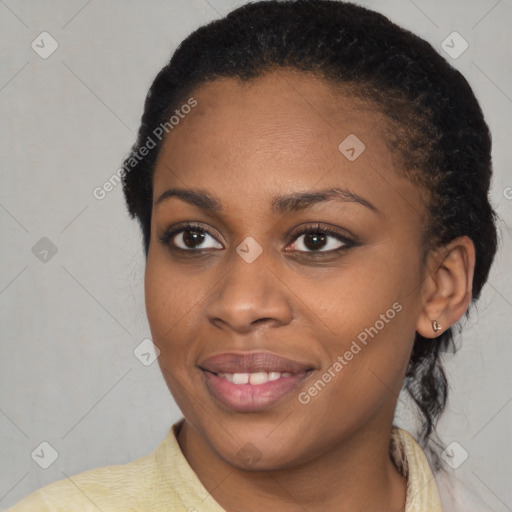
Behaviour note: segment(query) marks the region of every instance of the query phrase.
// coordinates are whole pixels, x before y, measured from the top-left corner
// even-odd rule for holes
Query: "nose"
[[[264,251],[252,262],[247,262],[233,250],[233,254],[226,266],[229,267],[227,274],[209,296],[206,308],[209,321],[218,328],[229,329],[241,333],[248,332],[263,325],[276,327],[289,324],[293,318],[293,314],[291,298],[293,294],[287,286],[276,267],[277,263],[272,263]]]

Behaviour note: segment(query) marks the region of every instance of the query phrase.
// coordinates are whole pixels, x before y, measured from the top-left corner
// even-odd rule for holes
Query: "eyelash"
[[[299,253],[302,255],[312,256],[328,254],[329,255],[355,247],[358,244],[353,240],[345,236],[323,224],[318,223],[313,226],[310,226],[297,231],[292,235],[292,239],[290,243],[295,241],[303,235],[314,234],[322,234],[331,236],[345,245],[338,248],[326,251],[290,251]],[[169,228],[159,238],[160,242],[165,245],[171,250],[175,252],[186,253],[198,253],[205,254],[209,249],[202,250],[200,249],[184,249],[174,246],[171,242],[174,237],[178,234],[189,231],[197,231],[205,233],[217,241],[216,237],[206,229],[199,224],[191,222],[186,222],[178,226]]]

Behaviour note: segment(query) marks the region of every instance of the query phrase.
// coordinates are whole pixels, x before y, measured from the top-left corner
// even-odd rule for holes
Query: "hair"
[[[460,236],[467,235],[475,244],[476,258],[472,286],[472,303],[477,300],[486,281],[497,248],[496,215],[488,199],[492,170],[490,133],[477,100],[465,78],[424,40],[393,23],[381,14],[351,3],[332,0],[267,0],[244,5],[223,17],[197,29],[180,44],[170,60],[156,76],[147,94],[137,140],[123,164],[122,180],[128,211],[140,223],[146,259],[149,251],[154,167],[164,138],[153,139],[156,127],[165,125],[171,115],[199,86],[220,78],[230,78],[247,81],[281,68],[293,69],[327,81],[345,94],[361,99],[371,108],[385,114],[386,139],[403,172],[424,191],[427,215],[423,237],[425,251],[441,246]],[[440,359],[442,352],[455,351],[452,326],[434,339],[425,338],[417,333],[403,385],[423,416],[419,441],[434,460],[435,471],[442,465],[428,444],[447,402],[448,384]],[[151,139],[157,145],[142,158],[138,157],[140,149]]]

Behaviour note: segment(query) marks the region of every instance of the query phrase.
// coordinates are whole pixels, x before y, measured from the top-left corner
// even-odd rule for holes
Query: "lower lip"
[[[206,379],[207,388],[214,397],[225,406],[232,410],[239,412],[254,412],[266,409],[278,401],[298,388],[311,372],[305,372],[284,377],[259,385],[243,384],[238,385],[230,382],[224,378],[207,371],[202,371]]]

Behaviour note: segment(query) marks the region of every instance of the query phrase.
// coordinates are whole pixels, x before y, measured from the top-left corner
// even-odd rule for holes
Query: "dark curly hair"
[[[387,141],[402,171],[426,193],[428,216],[423,238],[425,253],[463,235],[470,237],[475,245],[476,259],[473,281],[472,302],[476,301],[486,280],[497,248],[496,215],[488,199],[491,176],[491,137],[480,107],[466,79],[432,48],[429,43],[391,22],[383,15],[354,4],[331,0],[268,0],[244,5],[222,18],[199,28],[182,42],[170,60],[157,75],[148,93],[136,143],[124,162],[122,178],[129,213],[140,222],[146,258],[149,250],[154,167],[164,137],[154,141],[155,127],[164,125],[178,106],[200,85],[220,77],[230,77],[245,81],[280,67],[294,69],[327,80],[345,94],[364,99],[371,107],[385,114],[387,121]],[[403,385],[424,417],[419,441],[432,457],[436,471],[442,465],[429,444],[438,419],[447,404],[448,383],[440,361],[441,352],[455,351],[451,327],[435,339],[427,339],[417,333]],[[157,146],[140,159],[141,149],[152,138]]]

